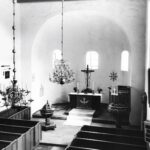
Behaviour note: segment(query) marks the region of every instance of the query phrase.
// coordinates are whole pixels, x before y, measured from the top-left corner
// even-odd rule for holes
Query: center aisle
[[[79,126],[87,125],[91,125],[94,112],[95,112],[95,110],[83,109],[74,109],[76,108],[73,109],[70,111],[68,117],[67,115],[67,119],[64,123],[64,125],[68,125]]]

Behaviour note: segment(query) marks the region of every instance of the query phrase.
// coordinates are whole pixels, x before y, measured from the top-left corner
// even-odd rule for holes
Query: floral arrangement
[[[98,93],[101,93],[103,90],[102,89],[98,87],[97,89]]]
[[[28,102],[25,100],[24,101],[24,97],[28,95],[30,92],[30,91],[22,89],[20,89],[17,85],[15,88],[12,86],[8,86],[5,91],[1,91],[0,89],[0,93],[3,97],[2,100],[4,101],[4,105],[2,105],[7,107],[10,106],[14,106],[15,104],[26,105],[27,105]]]

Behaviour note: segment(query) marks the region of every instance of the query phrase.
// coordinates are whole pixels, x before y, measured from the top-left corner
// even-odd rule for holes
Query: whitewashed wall
[[[18,30],[17,35],[19,37],[17,43],[18,54],[22,62],[18,61],[21,67],[18,66],[19,73],[21,73],[21,79],[20,84],[27,87],[31,90],[32,88],[32,95],[35,100],[32,104],[32,112],[33,112],[42,107],[46,100],[52,103],[59,102],[66,102],[68,93],[71,92],[77,81],[79,81],[81,89],[85,87],[84,76],[80,70],[84,68],[84,60],[86,52],[87,51],[92,49],[98,51],[100,58],[99,67],[101,68],[93,73],[92,79],[95,83],[95,89],[99,86],[103,88],[104,96],[103,102],[108,103],[108,88],[106,87],[113,85],[109,78],[110,71],[116,71],[119,76],[118,81],[113,84],[125,84],[132,86],[131,103],[131,114],[130,119],[131,123],[136,125],[140,123],[141,94],[143,93],[144,89],[145,43],[146,8],[146,0],[93,0],[91,1],[65,1],[64,8],[65,15],[64,18],[64,56],[70,63],[76,73],[76,81],[69,85],[61,86],[48,82],[48,76],[51,69],[51,55],[53,50],[60,47],[60,21],[61,1],[28,3],[17,3],[17,10],[18,14],[17,19]],[[2,24],[5,23],[4,28],[7,28],[9,40],[11,40],[11,31],[10,26],[12,20],[7,16],[11,15],[10,1],[5,1],[0,1],[2,9],[0,15]],[[123,49],[129,50],[130,54],[130,70],[126,77],[126,80],[122,80],[124,75],[120,70],[120,54]]]
[[[0,1],[0,90],[2,90],[7,89],[5,88],[11,84],[11,82],[12,78],[8,79],[5,79],[4,76],[3,72],[9,68],[1,67],[2,66],[9,65],[11,68],[12,69],[13,65],[12,48],[13,50],[13,42],[12,37],[13,39],[12,32],[12,28],[13,22],[12,17],[13,19],[12,10],[12,1],[8,0],[5,1],[1,0]],[[17,41],[16,48],[17,53],[16,56],[17,76],[18,81],[20,78],[20,47],[20,40],[19,36],[20,24],[18,27],[19,21],[19,13],[17,12],[16,19],[16,25],[17,29],[16,38],[16,43]],[[0,96],[0,105],[2,105],[3,104],[1,100],[1,94]],[[18,11],[18,5],[15,10]],[[0,107],[0,111],[4,109]],[[12,71],[11,69],[11,77],[12,75]]]
[[[104,91],[104,98],[103,102],[108,102],[108,86],[112,85],[112,83],[109,79],[109,73],[113,70],[117,72],[119,76],[118,83],[116,84],[122,84],[123,81],[119,66],[119,56],[117,53],[124,49],[129,50],[131,55],[130,70],[126,84],[131,85],[132,89],[131,115],[130,120],[132,124],[140,124],[140,118],[141,96],[144,90],[144,76],[145,54],[145,36],[146,14],[146,0],[126,0],[114,1],[99,0],[95,1],[66,1],[64,7],[65,14],[64,23],[64,57],[69,60],[73,68],[76,72],[76,80],[81,82],[81,88],[84,88],[84,77],[80,71],[80,70],[84,68],[84,59],[86,51],[90,49],[98,50],[100,57],[100,69],[93,74],[93,79],[96,83],[95,88],[98,86],[102,87]],[[36,87],[35,93],[33,90],[33,95],[36,100],[37,107],[42,107],[37,104],[43,104],[47,99],[53,103],[66,101],[67,95],[72,89],[75,84],[75,82],[68,86],[59,86],[49,82],[48,79],[49,70],[51,70],[51,54],[53,49],[59,48],[60,40],[60,23],[59,23],[61,7],[61,2],[26,3],[20,3],[21,24],[22,58],[22,73],[23,71],[22,77],[28,79],[28,84],[31,83]],[[37,74],[33,74],[35,70],[32,70],[31,64],[37,66]],[[40,90],[41,88],[44,96],[40,96]],[[112,63],[114,59],[117,62]],[[64,94],[63,98],[60,97]]]

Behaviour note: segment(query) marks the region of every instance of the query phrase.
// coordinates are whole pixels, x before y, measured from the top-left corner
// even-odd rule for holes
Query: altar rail
[[[40,140],[41,140],[41,126],[39,122],[34,121],[20,120],[8,119],[0,118],[0,149],[3,150],[32,150],[38,145]]]

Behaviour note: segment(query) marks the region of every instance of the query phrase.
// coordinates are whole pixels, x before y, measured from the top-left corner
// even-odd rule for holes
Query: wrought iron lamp
[[[0,93],[3,97],[2,100],[4,100],[4,106],[10,106],[14,107],[16,103],[19,103],[20,105],[24,105],[26,106],[27,104],[32,102],[33,101],[32,99],[28,100],[28,102],[24,100],[24,97],[28,95],[30,92],[30,91],[19,88],[17,84],[16,75],[16,55],[15,57],[16,51],[16,46],[15,48],[16,42],[16,36],[15,29],[16,31],[15,16],[16,15],[15,8],[15,2],[16,4],[15,0],[12,0],[13,6],[13,23],[12,27],[13,35],[13,51],[12,49],[13,57],[13,78],[11,82],[11,85],[5,89],[7,90],[5,91],[1,91],[0,89]]]
[[[68,63],[63,59],[63,43],[64,45],[63,36],[63,24],[64,20],[63,22],[64,10],[64,0],[62,0],[62,10],[61,15],[62,19],[61,26],[61,57],[62,55],[61,60],[57,60],[57,62],[55,64],[52,74],[49,78],[50,81],[56,83],[61,84],[61,85],[73,82],[75,80],[74,76],[74,72],[73,71],[70,67]]]

